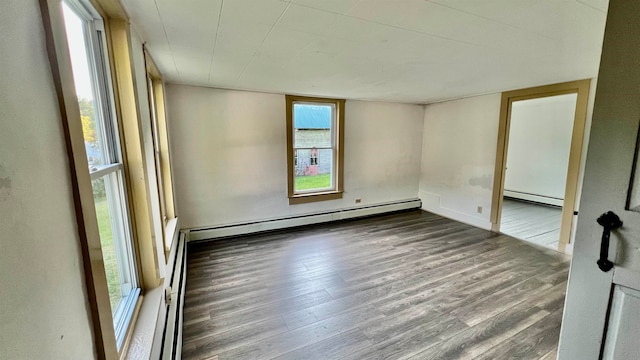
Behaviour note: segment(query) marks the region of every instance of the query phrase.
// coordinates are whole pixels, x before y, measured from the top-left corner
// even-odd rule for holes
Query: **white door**
[[[559,347],[559,360],[615,359],[640,359],[640,211],[640,165],[634,181],[640,113],[640,20],[640,1],[612,0],[610,2],[598,80],[581,203]],[[600,257],[603,227],[596,222],[600,215],[609,211],[617,214],[623,223],[622,227],[611,232],[609,249],[604,253],[613,266],[609,271],[603,271],[596,262]]]

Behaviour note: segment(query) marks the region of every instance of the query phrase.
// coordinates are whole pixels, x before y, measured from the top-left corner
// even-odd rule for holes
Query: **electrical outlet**
[[[356,205],[357,204],[361,203],[362,199],[358,198],[356,199],[355,200]]]
[[[482,206],[477,206],[477,213],[482,214],[483,208]]]

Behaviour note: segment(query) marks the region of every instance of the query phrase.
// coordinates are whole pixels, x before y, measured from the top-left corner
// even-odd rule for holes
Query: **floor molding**
[[[188,242],[241,235],[308,225],[364,217],[398,211],[414,209],[419,209],[423,203],[418,198],[364,206],[334,210],[335,211],[319,212],[287,217],[283,217],[244,223],[225,225],[203,228],[188,229]]]
[[[502,196],[512,198],[518,200],[530,201],[535,203],[542,204],[550,205],[551,206],[562,207],[565,199],[556,198],[534,194],[515,191],[505,189]]]

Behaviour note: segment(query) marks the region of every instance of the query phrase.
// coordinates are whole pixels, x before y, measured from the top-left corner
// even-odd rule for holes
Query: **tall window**
[[[176,223],[175,219],[176,215],[174,206],[172,180],[170,165],[169,150],[165,106],[164,85],[161,74],[149,53],[145,50],[145,64],[147,72],[147,85],[149,103],[155,166],[156,183],[158,191],[159,208],[163,226],[163,235],[165,247],[165,256],[168,256],[174,237]]]
[[[164,185],[161,158],[159,132],[157,106],[154,91],[154,80],[149,76],[147,76],[147,83],[149,98],[150,112],[151,118],[152,136],[154,152],[155,170],[158,189],[158,194],[160,202],[160,211],[163,223],[163,225],[166,225],[168,219],[167,215],[164,189]]]
[[[109,296],[118,348],[121,347],[140,292],[138,284],[125,186],[121,151],[106,51],[106,43],[102,19],[88,3],[70,0],[63,3],[65,25],[76,91],[80,108],[82,125],[89,170],[92,182],[93,193]]]
[[[290,204],[294,204],[342,198],[343,189],[343,164],[344,112],[345,100],[291,96],[286,96],[287,117],[288,155],[288,192]]]

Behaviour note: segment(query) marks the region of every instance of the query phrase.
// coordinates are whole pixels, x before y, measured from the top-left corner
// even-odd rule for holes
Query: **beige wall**
[[[189,228],[245,222],[320,211],[332,210],[355,206],[355,198],[362,198],[362,205],[416,198],[420,171],[420,150],[422,145],[423,107],[418,105],[357,101],[347,101],[345,123],[345,191],[343,199],[296,205],[289,205],[287,195],[285,100],[283,95],[215,89],[171,84],[167,88],[170,132],[176,201],[183,226]]]
[[[491,229],[490,219],[493,179],[494,171],[501,95],[499,93],[428,105],[425,110],[422,155],[422,163],[419,190],[419,195],[423,203],[423,209],[486,229]],[[482,206],[482,213],[477,212],[477,206]]]
[[[91,323],[83,273],[64,138],[50,69],[46,54],[42,22],[37,0],[5,0],[0,14],[0,148],[0,270],[0,359],[92,359],[94,355]]]

